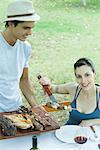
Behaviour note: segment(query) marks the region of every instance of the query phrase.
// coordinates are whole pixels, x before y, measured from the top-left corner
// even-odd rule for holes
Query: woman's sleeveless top
[[[69,114],[69,119],[66,124],[67,125],[76,125],[80,124],[82,120],[84,120],[95,119],[100,118],[99,102],[100,98],[100,93],[99,91],[98,93],[96,89],[96,94],[97,105],[95,109],[92,113],[86,114],[82,113],[77,110],[72,110]],[[74,98],[74,99],[71,104],[72,109],[73,108],[76,108],[76,101],[81,91],[82,90],[78,88],[80,87],[77,87],[76,92]]]

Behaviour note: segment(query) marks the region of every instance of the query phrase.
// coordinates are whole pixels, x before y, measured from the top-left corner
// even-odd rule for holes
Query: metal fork
[[[94,134],[94,137],[97,138],[98,138],[98,137],[95,130],[93,126],[90,126],[91,129]]]

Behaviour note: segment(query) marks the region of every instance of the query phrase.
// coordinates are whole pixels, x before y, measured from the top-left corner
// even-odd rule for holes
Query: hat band
[[[25,14],[15,15],[7,16],[7,18],[17,17],[30,16],[34,15],[36,13],[31,13],[29,14]]]

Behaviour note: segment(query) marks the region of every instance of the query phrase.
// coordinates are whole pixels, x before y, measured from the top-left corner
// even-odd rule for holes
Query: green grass
[[[96,82],[99,83],[100,81],[100,2],[97,0],[87,0],[88,2],[86,7],[85,8],[81,6],[80,5],[79,1],[75,0],[33,0],[34,6],[37,11],[40,15],[41,19],[37,24],[33,31],[33,33],[29,40],[32,45],[33,50],[32,55],[30,62],[30,77],[35,86],[35,92],[39,103],[45,102],[44,101],[44,99],[43,94],[37,79],[36,76],[39,72],[51,78],[53,83],[57,83],[74,82],[75,78],[73,72],[73,65],[76,60],[81,57],[88,57],[93,60],[96,66],[97,73]],[[5,14],[5,10],[7,6],[7,4],[12,0],[1,0],[0,3],[0,17],[2,21],[3,19]],[[2,29],[2,24],[1,27]]]

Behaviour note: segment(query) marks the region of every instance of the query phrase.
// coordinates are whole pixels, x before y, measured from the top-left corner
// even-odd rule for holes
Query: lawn
[[[33,54],[30,63],[30,68],[31,78],[35,83],[37,90],[40,87],[37,83],[36,75],[39,71],[40,72],[47,76],[51,78],[53,83],[55,83],[74,82],[75,80],[73,72],[73,65],[76,60],[81,57],[88,57],[93,60],[96,66],[97,73],[96,82],[99,83],[100,79],[100,59],[99,61],[100,53],[100,31],[99,27],[100,23],[100,12],[99,5],[100,7],[100,2],[92,1],[88,3],[86,8],[82,7],[79,5],[79,1],[72,1],[68,3],[68,0],[64,3],[63,3],[59,0],[59,2],[53,1],[48,0],[48,3],[43,1],[37,5],[36,6],[37,10],[41,17],[41,20],[37,24],[33,31],[33,36],[29,39],[33,47]]]
[[[88,0],[87,6],[85,8],[81,6],[78,0],[33,0],[34,6],[39,15],[40,15],[41,19],[36,25],[37,26],[33,29],[33,33],[32,36],[28,39],[32,46],[33,51],[32,52],[32,56],[30,60],[30,77],[32,81],[35,86],[35,93],[38,100],[38,103],[41,103],[45,102],[45,97],[44,97],[41,89],[37,79],[36,77],[38,73],[41,73],[47,76],[51,79],[53,83],[57,83],[74,82],[75,80],[73,70],[73,65],[76,60],[81,57],[88,57],[93,60],[96,66],[97,73],[96,82],[99,83],[100,81],[100,2],[97,0]],[[13,1],[11,0],[1,0],[0,3],[0,23],[3,20],[6,12],[6,8],[9,2]],[[1,24],[0,27],[3,28],[3,24]]]

